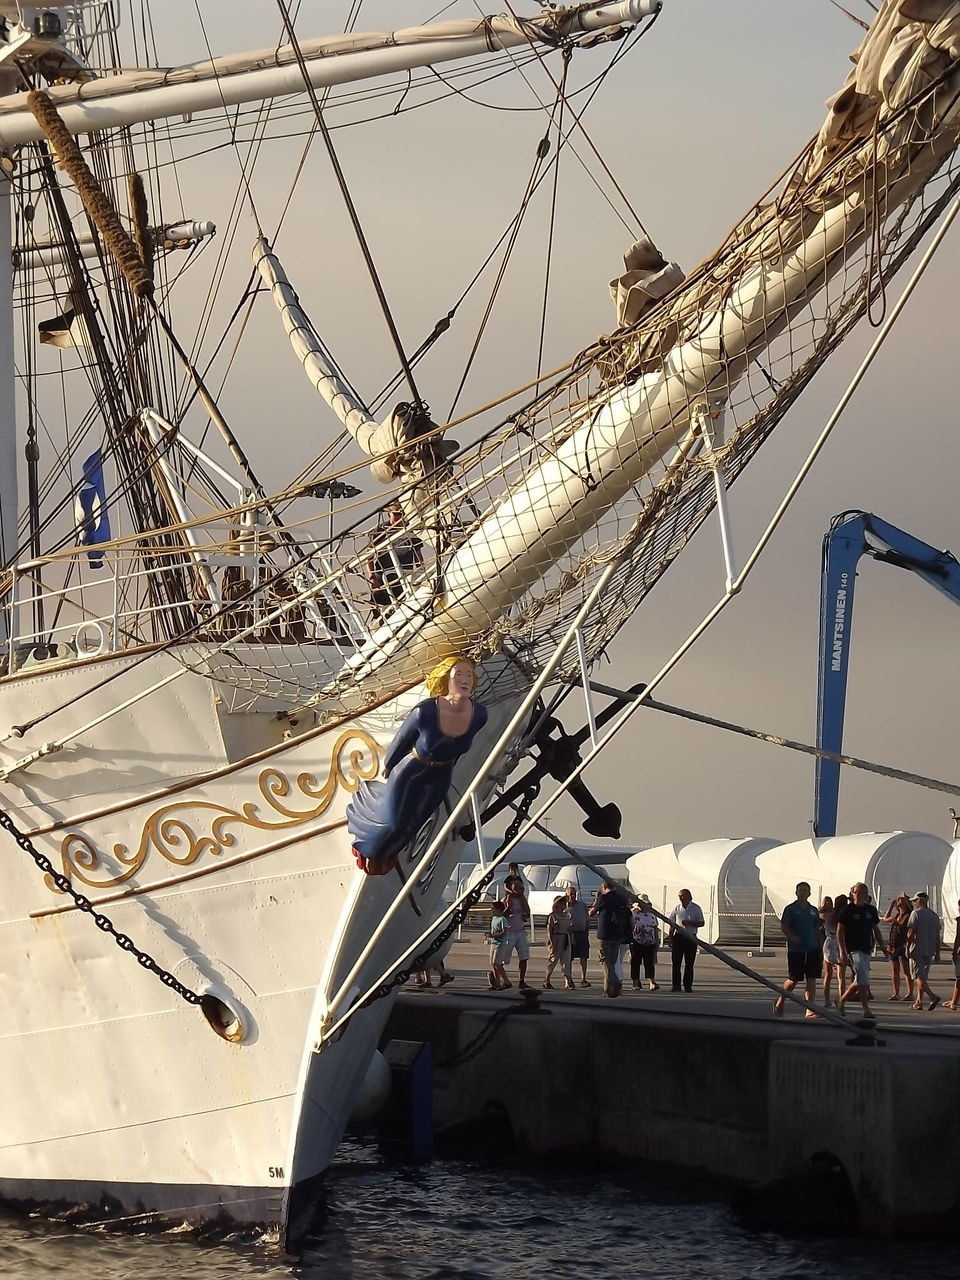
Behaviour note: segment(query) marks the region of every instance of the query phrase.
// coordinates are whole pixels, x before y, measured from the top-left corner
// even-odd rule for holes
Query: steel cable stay
[[[644,705],[653,710],[776,746],[872,773],[894,780],[953,795],[960,795],[960,783],[952,783],[841,753],[833,752],[802,742],[651,699],[646,699]],[[610,696],[622,702],[638,696],[627,691],[621,691],[591,680],[590,686],[593,691]]]
[[[594,83],[590,95],[578,112],[570,111],[572,123],[565,133],[558,129],[557,146],[541,168],[522,202],[519,210],[510,220],[478,269],[452,306],[436,323],[433,329],[409,358],[414,367],[441,336],[448,331],[457,312],[476,285],[504,242],[515,235],[516,226],[532,196],[558,164],[565,147],[571,148],[583,171],[618,218],[628,234],[634,234],[570,140],[572,135],[585,114],[610,71],[627,49],[622,47]],[[388,397],[394,393],[402,379],[402,370],[372,399],[371,406],[381,409]],[[539,101],[536,107],[521,109],[551,112],[551,108]],[[582,89],[566,96],[565,102],[567,106]],[[538,386],[538,379],[528,383],[524,390]],[[435,68],[430,68],[439,79],[444,79]],[[457,425],[455,421],[447,423],[447,428]],[[551,377],[561,370],[555,370]]]

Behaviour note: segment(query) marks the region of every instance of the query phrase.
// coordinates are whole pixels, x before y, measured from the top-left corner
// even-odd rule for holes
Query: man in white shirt
[[[697,937],[699,928],[705,924],[701,908],[694,902],[689,889],[682,889],[679,893],[679,904],[670,915],[670,932],[672,955],[672,991],[692,991],[693,974],[697,951]]]

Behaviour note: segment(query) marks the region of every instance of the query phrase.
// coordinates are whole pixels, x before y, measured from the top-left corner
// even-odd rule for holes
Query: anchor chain
[[[430,959],[452,935],[479,901],[484,891],[493,879],[497,869],[493,867],[477,883],[451,917],[443,929],[428,947],[410,959],[406,967],[397,971],[356,1007],[365,1008],[389,995],[394,989],[406,983],[413,974],[425,968]],[[535,782],[524,789],[512,820],[499,847],[494,854],[494,860],[520,830],[540,789],[540,782]]]
[[[0,809],[0,826],[12,836],[21,849],[28,853],[42,872],[64,893],[70,896],[80,910],[89,914],[98,928],[112,936],[121,950],[134,954],[141,967],[155,974],[163,984],[191,1005],[200,1005],[202,998],[161,967],[150,955],[138,949],[130,937],[116,929],[108,917],[97,911],[96,906],[84,895],[74,889],[69,879],[55,870],[50,860],[37,849],[26,834],[20,831],[6,812]]]

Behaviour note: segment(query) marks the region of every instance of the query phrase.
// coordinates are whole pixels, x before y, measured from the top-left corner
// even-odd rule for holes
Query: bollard
[[[383,1050],[383,1056],[390,1069],[391,1083],[390,1097],[381,1118],[378,1132],[379,1142],[385,1153],[395,1158],[425,1161],[432,1157],[433,1147],[432,1084],[432,1054],[430,1045],[420,1041],[390,1040]]]
[[[759,926],[759,949],[745,952],[748,958],[772,958],[774,953],[765,949],[765,929],[767,898],[765,887],[761,885],[760,921]]]

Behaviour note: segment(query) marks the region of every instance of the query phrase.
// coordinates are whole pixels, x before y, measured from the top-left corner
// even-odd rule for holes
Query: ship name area
[[[840,583],[836,594],[834,611],[831,668],[831,672],[840,672],[845,639],[846,621],[848,573],[844,572],[840,578]]]

